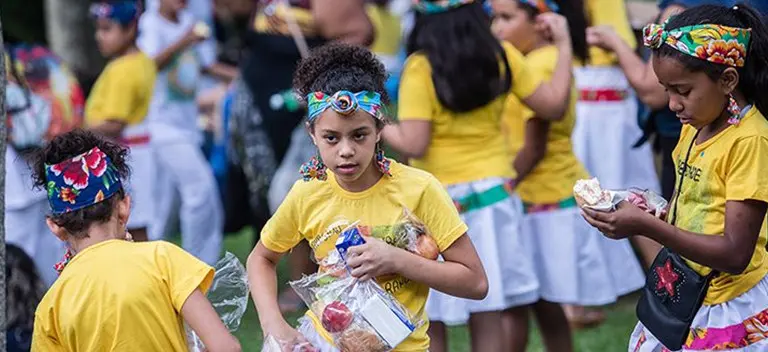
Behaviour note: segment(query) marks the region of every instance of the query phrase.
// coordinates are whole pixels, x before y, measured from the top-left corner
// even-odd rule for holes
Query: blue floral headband
[[[115,21],[123,25],[127,25],[137,20],[140,14],[139,7],[135,1],[116,1],[114,2],[108,2],[92,4],[90,8],[90,13],[93,18],[98,19],[106,19]]]
[[[413,6],[415,10],[421,13],[428,14],[433,14],[442,13],[461,6],[476,2],[473,0],[436,0],[432,1],[428,0],[413,0]]]
[[[96,146],[90,150],[72,158],[53,165],[45,165],[48,198],[53,215],[59,215],[75,211],[96,204],[112,197],[116,192],[123,187],[119,176],[109,157]]]
[[[559,10],[559,6],[554,1],[550,0],[520,0],[521,2],[533,7],[537,9],[541,13],[553,12],[557,13]]]
[[[370,114],[375,118],[381,120],[383,117],[380,111],[381,107],[381,96],[378,92],[362,91],[355,93],[343,90],[331,95],[320,92],[311,93],[307,96],[308,110],[307,120],[311,122],[318,118],[321,113],[330,108],[340,114],[348,115],[358,109]]]

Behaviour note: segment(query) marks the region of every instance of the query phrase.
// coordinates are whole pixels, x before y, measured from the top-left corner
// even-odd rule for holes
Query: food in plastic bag
[[[665,217],[668,203],[664,198],[652,191],[633,188],[623,191],[619,191],[603,190],[596,178],[588,180],[579,180],[574,187],[574,195],[578,204],[582,207],[603,211],[613,211],[620,202],[625,200],[647,212],[651,213],[657,217]]]
[[[214,268],[215,272],[213,281],[207,295],[209,300],[227,328],[231,332],[235,332],[239,327],[242,318],[247,308],[249,290],[246,269],[233,253],[227,252],[217,263]],[[195,332],[186,326],[187,339],[190,352],[202,352],[206,350],[202,342]]]
[[[387,293],[373,280],[359,281],[349,274],[345,264],[350,247],[365,243],[360,226],[354,224],[343,231],[336,244],[338,256],[332,251],[323,262],[326,270],[289,283],[306,304],[320,320],[322,325],[332,336],[337,347],[343,352],[381,352],[390,350],[402,342],[423,322],[415,318],[393,297]],[[331,273],[338,273],[341,266],[348,272],[339,277],[332,276]]]
[[[401,218],[393,227],[394,246],[406,249],[428,259],[436,260],[439,255],[439,249],[433,237],[432,237],[425,224],[407,209],[405,209]]]
[[[261,352],[315,352],[318,350],[310,344],[306,342],[297,343],[293,342],[286,342],[280,341],[272,335],[268,335],[265,339],[262,347]]]

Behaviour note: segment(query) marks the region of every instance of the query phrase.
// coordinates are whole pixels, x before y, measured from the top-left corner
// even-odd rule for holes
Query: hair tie
[[[369,114],[378,120],[382,120],[383,117],[380,111],[381,105],[381,96],[378,92],[362,91],[355,93],[343,90],[331,95],[320,92],[311,93],[307,96],[308,110],[307,120],[311,122],[318,118],[321,113],[327,109],[331,108],[338,113],[344,115],[348,115],[359,109]]]
[[[696,58],[714,63],[735,67],[744,67],[746,58],[747,50],[751,35],[751,29],[746,29],[713,24],[703,24],[686,26],[666,31],[666,25],[650,24],[643,29],[643,39],[644,45],[653,49],[659,49],[664,43],[678,51]]]
[[[122,188],[121,180],[110,158],[102,151],[97,146],[88,151],[53,165],[45,164],[46,186],[48,199],[54,216],[78,210],[98,203],[110,198]]]

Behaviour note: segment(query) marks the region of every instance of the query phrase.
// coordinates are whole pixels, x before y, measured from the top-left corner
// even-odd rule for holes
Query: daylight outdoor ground
[[[617,304],[608,309],[608,320],[598,328],[575,332],[575,352],[621,352],[627,350],[626,342],[636,321],[634,310],[636,297],[631,296],[623,299]],[[240,327],[235,335],[241,340],[244,352],[258,352],[261,348],[262,334],[256,313],[251,302]],[[225,249],[238,256],[244,262],[252,247],[252,232],[248,230],[228,236],[225,241]],[[468,335],[467,329],[463,327],[459,327],[451,329],[450,340],[450,352],[461,352],[469,350]],[[537,333],[533,330],[529,351],[544,351]],[[285,289],[286,271],[285,265],[281,265],[279,269],[279,281],[281,285],[281,289]],[[294,323],[299,314],[289,316],[291,322]]]

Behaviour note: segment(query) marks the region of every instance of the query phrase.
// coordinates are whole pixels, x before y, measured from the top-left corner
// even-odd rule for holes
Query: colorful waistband
[[[523,213],[526,214],[549,212],[562,209],[572,208],[578,206],[574,197],[571,197],[560,201],[556,203],[542,204],[527,203],[523,202]]]
[[[629,91],[622,89],[581,89],[579,92],[579,100],[589,102],[602,102],[600,101],[614,102],[623,101],[629,97]]]
[[[460,213],[465,213],[471,211],[481,209],[490,206],[507,199],[514,193],[514,189],[513,180],[509,180],[499,185],[490,188],[482,192],[476,193],[472,193],[458,199],[454,199],[454,204]]]

